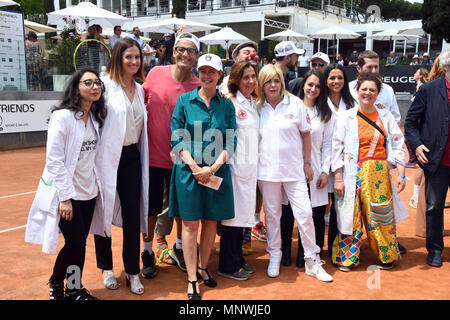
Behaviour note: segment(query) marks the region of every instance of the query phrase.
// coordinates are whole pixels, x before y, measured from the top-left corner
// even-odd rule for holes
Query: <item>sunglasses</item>
[[[326,65],[323,63],[311,63],[311,66],[314,67],[320,66],[318,67],[323,67]]]
[[[187,48],[178,46],[174,48],[176,52],[180,54],[184,54],[187,51],[189,55],[193,55],[197,53],[197,49],[191,48]]]
[[[80,81],[80,83],[84,83],[82,84],[87,88],[91,89],[95,85],[101,89],[103,89],[103,82],[100,80],[94,80],[96,81],[91,80],[87,79],[89,80]]]

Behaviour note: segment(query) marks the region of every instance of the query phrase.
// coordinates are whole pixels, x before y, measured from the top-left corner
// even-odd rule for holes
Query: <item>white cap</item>
[[[218,71],[223,71],[223,67],[222,62],[220,57],[214,54],[212,54],[208,53],[203,55],[198,59],[197,68],[199,69],[204,66],[209,66],[217,70]]]
[[[327,54],[320,52],[315,53],[311,58],[310,61],[313,61],[315,59],[320,59],[325,62],[325,63],[330,64],[330,60]]]
[[[415,58],[419,59],[419,57],[416,53],[413,57],[413,59],[417,59]]]
[[[176,39],[174,45],[175,48],[180,40],[186,40],[192,42],[196,46],[198,53],[200,50],[200,42],[197,36],[187,32],[183,33],[181,33]]]
[[[292,41],[282,41],[276,45],[274,49],[275,55],[277,57],[281,57],[290,55],[295,53],[297,54],[301,54],[304,52],[300,49],[298,49]]]
[[[429,54],[427,52],[422,55],[424,56],[429,56]]]

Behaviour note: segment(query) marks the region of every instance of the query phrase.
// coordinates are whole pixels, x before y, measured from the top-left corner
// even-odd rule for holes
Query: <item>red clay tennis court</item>
[[[281,266],[280,277],[273,279],[267,277],[266,272],[268,261],[268,255],[265,250],[265,243],[252,239],[253,254],[245,258],[258,269],[248,281],[234,281],[215,275],[219,286],[211,288],[201,285],[202,298],[206,300],[249,300],[358,299],[381,300],[402,299],[450,299],[450,245],[449,240],[450,230],[445,230],[444,242],[446,247],[443,253],[443,267],[434,269],[425,264],[426,251],[424,238],[415,237],[415,210],[407,205],[411,217],[397,226],[397,232],[400,242],[409,250],[392,270],[384,271],[374,271],[369,267],[377,262],[365,241],[362,248],[361,263],[356,270],[347,273],[341,272],[332,266],[325,251],[324,258],[326,262],[325,268],[334,278],[333,283],[324,283],[306,275],[303,269],[295,268],[296,248],[296,239],[293,244],[292,255],[294,263],[289,267]],[[22,299],[29,300],[48,299],[48,282],[56,256],[42,253],[40,246],[24,243],[24,234],[28,213],[45,161],[45,147],[0,152],[0,170],[1,174],[0,193],[0,300]],[[111,291],[104,288],[100,272],[96,267],[93,237],[89,235],[86,257],[86,263],[83,275],[83,284],[95,296],[101,299],[172,300],[186,300],[187,275],[174,266],[158,264],[159,273],[155,279],[141,279],[146,291],[143,296],[133,295],[125,284],[125,276],[121,257],[122,241],[121,229],[113,227],[112,235],[113,243],[114,272],[120,285],[119,290]],[[407,204],[414,188],[412,179],[401,194],[403,201]],[[217,275],[218,255],[213,252],[209,267],[210,271]],[[450,209],[445,209],[445,225],[449,227]],[[175,229],[168,238],[169,246],[173,245],[175,238]],[[407,169],[407,176],[413,179],[414,169]],[[59,248],[64,243],[60,235]],[[216,238],[216,247],[220,239]]]

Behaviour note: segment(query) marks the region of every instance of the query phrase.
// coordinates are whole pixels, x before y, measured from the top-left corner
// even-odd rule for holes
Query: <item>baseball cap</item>
[[[276,45],[274,50],[276,58],[277,57],[281,57],[289,55],[296,53],[297,54],[302,54],[302,50],[296,48],[295,44],[291,41],[282,41]]]
[[[313,61],[315,59],[320,59],[325,62],[325,63],[330,64],[330,60],[327,54],[320,52],[315,53],[311,58],[310,61]]]
[[[424,53],[423,56],[429,56],[429,54],[428,53]]]
[[[237,57],[239,53],[239,52],[242,48],[249,47],[253,47],[256,51],[257,49],[257,45],[256,43],[252,41],[248,41],[240,44],[234,49],[232,53],[232,57],[233,59]]]
[[[181,40],[186,40],[192,42],[196,47],[198,52],[199,50],[200,52],[200,42],[198,38],[194,35],[190,33],[186,32],[187,33],[181,33],[176,39],[174,45],[176,47],[178,42]]]
[[[416,53],[413,57],[413,59],[417,59],[415,58],[419,59],[419,57]]]
[[[208,53],[203,55],[198,59],[197,68],[198,69],[199,69],[204,66],[209,66],[217,70],[218,71],[222,71],[223,69],[221,58],[217,55]]]

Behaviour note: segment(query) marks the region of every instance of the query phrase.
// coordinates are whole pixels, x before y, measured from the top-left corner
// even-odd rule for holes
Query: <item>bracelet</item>
[[[407,180],[411,180],[406,176],[401,174],[397,174],[399,175],[397,176]]]
[[[311,165],[311,161],[304,161],[304,164],[308,164]]]
[[[212,167],[209,167],[211,175],[214,175],[214,171],[213,171]]]
[[[335,182],[344,182],[344,180],[335,180]]]

